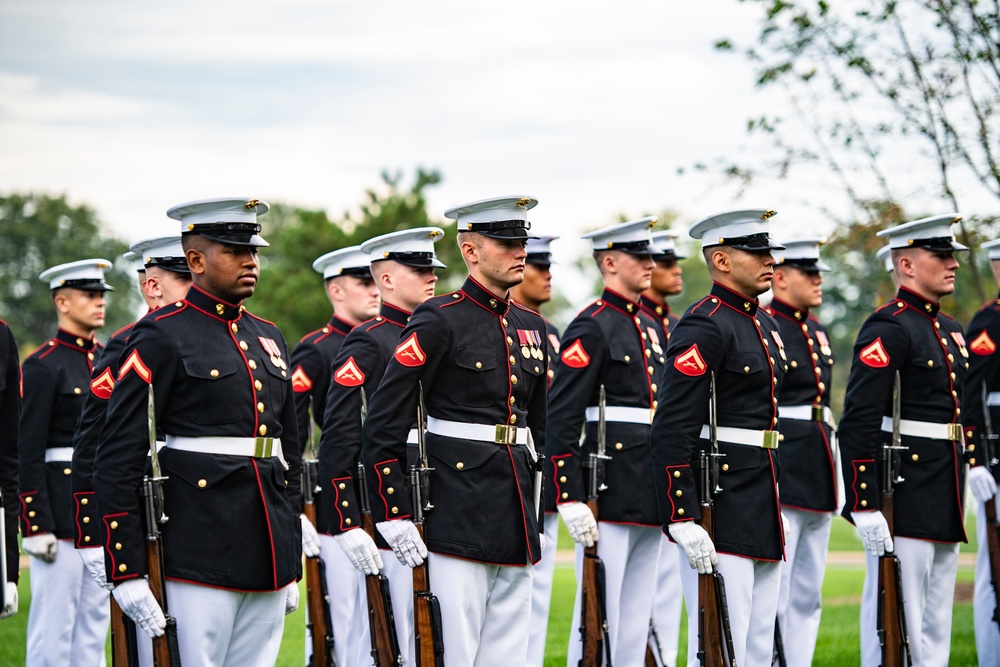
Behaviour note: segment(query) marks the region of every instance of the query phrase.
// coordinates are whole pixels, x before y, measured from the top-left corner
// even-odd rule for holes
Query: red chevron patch
[[[110,368],[106,368],[98,377],[92,380],[90,387],[92,394],[101,399],[106,400],[110,399],[111,394],[115,384],[115,380]]]
[[[151,372],[141,359],[137,349],[133,351],[122,365],[118,375],[118,380],[121,381],[129,372],[134,370],[136,374],[146,382],[151,384]]]

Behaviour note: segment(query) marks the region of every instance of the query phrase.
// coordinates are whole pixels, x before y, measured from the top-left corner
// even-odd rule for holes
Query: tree
[[[308,210],[276,203],[261,220],[264,236],[271,245],[261,250],[261,278],[258,290],[248,307],[255,313],[278,324],[291,346],[307,333],[321,326],[329,319],[331,307],[323,288],[322,279],[312,268],[312,262],[321,255],[333,250],[359,244],[372,237],[399,230],[427,226],[441,226],[450,233],[436,245],[436,253],[449,268],[438,270],[439,292],[459,286],[456,277],[464,275],[464,266],[451,230],[440,221],[430,219],[423,190],[440,182],[440,172],[419,168],[409,189],[402,186],[402,174],[383,172],[381,188],[368,190],[356,216],[346,211],[339,220],[331,220],[325,212]]]
[[[106,324],[100,337],[105,338],[122,326],[135,319],[140,300],[132,264],[121,260],[121,254],[127,250],[127,245],[116,239],[103,236],[95,213],[85,205],[75,206],[68,203],[64,195],[16,194],[0,197],[0,225],[5,240],[0,245],[0,317],[9,324],[23,351],[30,351],[55,334],[56,318],[48,287],[39,280],[39,274],[53,265],[88,258],[106,258],[116,265],[106,273],[107,281],[117,289],[108,296]]]
[[[755,65],[757,87],[781,89],[798,129],[787,127],[782,113],[748,120],[748,131],[770,137],[779,154],[763,167],[729,164],[726,171],[746,184],[765,172],[783,177],[802,164],[819,165],[834,178],[825,185],[836,184],[859,213],[870,222],[879,219],[882,202],[907,202],[916,197],[926,201],[928,195],[959,212],[984,198],[1000,204],[1000,118],[1000,26],[997,3],[962,0],[878,0],[874,2],[830,2],[826,0],[740,0],[758,5],[762,13],[761,29],[754,45],[740,45],[728,38],[716,42],[718,50],[739,50]],[[964,224],[960,234],[965,243],[970,239]],[[975,292],[982,297],[986,293],[977,281]]]

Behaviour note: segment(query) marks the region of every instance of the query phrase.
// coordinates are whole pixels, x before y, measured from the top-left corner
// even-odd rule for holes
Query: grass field
[[[854,666],[859,664],[859,629],[858,625],[861,592],[864,573],[863,565],[828,566],[823,588],[824,609],[814,664],[818,667]],[[575,586],[572,565],[558,565],[555,572],[553,597],[546,651],[546,667],[564,666],[568,642]],[[955,606],[952,628],[952,651],[950,665],[954,667],[973,667],[976,663],[971,602],[967,593],[971,588],[974,574],[970,566],[961,566],[958,573],[959,593]],[[27,612],[31,601],[26,566],[22,571],[20,611],[15,617],[0,622],[0,667],[23,665]],[[299,611],[287,617],[280,657],[277,664],[282,667],[301,667],[304,662],[304,613],[301,605]],[[860,544],[853,530],[845,521],[835,520],[831,543],[831,552],[860,552]],[[680,656],[686,651],[686,623],[682,620]],[[560,547],[564,549],[571,543],[564,531],[560,537]],[[975,543],[962,547],[963,553],[975,553]],[[970,538],[974,540],[974,530],[970,530]]]

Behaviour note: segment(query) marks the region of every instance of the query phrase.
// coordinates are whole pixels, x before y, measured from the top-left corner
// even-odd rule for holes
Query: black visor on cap
[[[635,255],[647,255],[654,256],[661,252],[659,248],[645,240],[625,242],[612,242],[608,244],[607,250],[616,250]]]
[[[954,236],[945,236],[943,237],[936,237],[920,239],[913,239],[908,242],[910,247],[920,247],[935,252],[941,252],[964,251],[969,248],[956,242]]]
[[[350,276],[358,278],[367,279],[371,280],[373,277],[369,267],[349,267],[345,268],[342,268],[337,276],[332,276],[330,277],[346,276]]]
[[[66,287],[89,291],[114,291],[114,287],[100,280],[92,278],[83,278],[79,279],[71,279],[62,281],[60,285],[52,289],[57,289]]]
[[[265,247],[269,245],[259,234],[261,227],[260,223],[237,222],[218,222],[214,223],[196,225],[195,228],[182,234],[199,234],[210,240],[226,244],[259,247]]]
[[[806,259],[804,258],[788,258],[778,263],[775,268],[793,268],[808,272],[813,272],[830,271],[831,267],[815,258]]]
[[[409,252],[387,252],[382,259],[389,260],[393,260],[410,267],[417,268],[445,268],[444,264],[437,260],[435,253],[430,252],[407,251]]]
[[[654,252],[652,256],[655,262],[675,262],[685,258],[678,255],[672,250],[668,250],[661,252]]]
[[[539,252],[537,253],[528,253],[525,262],[531,264],[541,266],[548,266],[552,264],[551,253],[549,252]]]
[[[540,238],[527,233],[531,226],[529,221],[521,220],[503,220],[501,221],[479,222],[467,223],[467,229],[464,231],[472,231],[491,238],[500,239],[535,239]]]
[[[712,245],[723,245],[735,248],[749,251],[776,250],[782,250],[786,247],[774,241],[768,233],[764,232],[753,234],[738,237],[726,238],[721,239],[721,243]]]
[[[145,263],[146,268],[155,266],[171,272],[180,273],[190,273],[190,269],[188,265],[185,257],[149,257]]]

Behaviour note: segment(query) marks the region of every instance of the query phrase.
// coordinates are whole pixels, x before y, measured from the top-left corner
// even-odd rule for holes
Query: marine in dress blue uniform
[[[93,490],[93,463],[100,435],[105,423],[108,403],[119,369],[119,356],[124,349],[134,322],[112,334],[94,365],[89,388],[73,439],[72,486],[74,509],[74,544],[89,573],[102,588],[110,589],[106,578],[104,556],[100,535],[100,516]],[[123,258],[134,262],[141,292],[150,312],[164,305],[183,299],[192,283],[179,235],[144,239],[133,243]],[[152,665],[152,647],[147,637],[139,636],[137,642],[140,665]]]
[[[327,324],[303,337],[292,351],[290,367],[297,414],[297,423],[302,442],[304,457],[315,458],[316,437],[312,435],[313,420],[322,427],[333,363],[346,337],[353,328],[376,314],[378,307],[378,294],[371,276],[369,256],[354,245],[325,253],[313,262],[312,268],[323,277],[325,291],[334,311]],[[313,493],[317,525],[313,528],[302,515],[304,546],[313,532],[319,545],[319,555],[323,559],[327,590],[330,594],[331,632],[335,641],[335,653],[339,663],[352,663],[356,646],[367,645],[365,616],[358,613],[357,603],[363,590],[355,569],[332,539],[321,488]],[[306,641],[306,661],[311,657],[312,642]]]
[[[969,352],[969,369],[965,381],[963,423],[966,432],[969,487],[976,505],[978,550],[975,571],[974,597],[973,601],[977,656],[982,667],[1000,663],[1000,628],[994,620],[996,601],[987,542],[985,511],[985,503],[997,503],[996,493],[1000,470],[997,459],[1000,452],[996,441],[986,438],[986,409],[992,419],[993,433],[999,433],[1000,421],[1000,355],[997,348],[1000,337],[1000,295],[983,306],[972,319],[965,334]],[[994,276],[1000,276],[1000,238],[982,244],[980,248],[987,253]],[[983,401],[984,386],[986,395]]]
[[[104,292],[113,288],[104,281],[104,271],[112,265],[105,259],[87,259],[50,268],[39,276],[49,287],[58,316],[58,333],[25,360],[23,383],[24,398],[19,445],[19,477],[23,546],[30,559],[32,600],[28,620],[26,665],[102,664],[109,616],[106,594],[90,576],[72,548],[73,530],[73,504],[71,492],[72,439],[89,384],[93,364],[102,347],[95,341],[95,333],[104,323]]]
[[[528,644],[528,667],[539,667],[543,665],[558,537],[558,519],[554,490],[550,484],[546,484],[543,489],[544,533],[546,537],[540,562],[535,566],[533,575],[531,617]],[[553,262],[551,243],[560,237],[554,236],[541,236],[527,240],[524,279],[521,283],[511,288],[511,300],[540,314],[542,305],[551,299],[551,266]],[[552,322],[546,319],[545,359],[549,367],[548,374],[550,386],[554,372],[552,366],[560,348],[559,331]],[[551,461],[543,457],[542,464],[544,477],[550,479],[553,471]]]
[[[670,545],[667,537],[663,534],[653,604],[650,649],[659,667],[671,666],[676,663],[678,648],[682,599],[678,551]],[[676,244],[677,232],[670,230],[652,231],[652,240],[658,251],[653,254],[655,265],[649,286],[641,295],[639,304],[643,311],[653,319],[662,323],[663,330],[660,340],[653,341],[665,348],[671,332],[680,317],[669,308],[668,298],[679,295],[683,290],[682,269],[678,261],[687,257],[678,251]]]
[[[661,323],[642,312],[638,304],[640,292],[648,286],[654,266],[650,230],[657,218],[648,217],[597,230],[583,237],[590,240],[605,286],[600,298],[583,310],[569,325],[564,334],[550,394],[547,454],[554,464],[548,483],[554,487],[558,509],[576,546],[577,580],[582,573],[583,549],[596,541],[599,524],[598,556],[606,563],[605,592],[612,664],[640,664],[644,655],[649,624],[660,545],[659,522],[649,458],[648,433],[664,359]],[[586,504],[584,461],[597,447],[600,386],[606,390],[607,448],[611,459],[606,465],[606,489],[600,494],[597,518]],[[583,650],[579,627],[581,591],[578,585],[567,663],[576,666]],[[580,436],[582,428],[586,433],[581,445]]]
[[[411,522],[410,499],[397,491],[404,488],[407,433],[412,425],[422,384],[428,417],[427,448],[431,473],[430,498],[435,507],[425,515],[430,585],[440,601],[445,652],[449,663],[481,666],[525,663],[530,606],[532,565],[541,557],[539,507],[535,501],[536,455],[545,439],[546,367],[543,350],[545,325],[540,316],[508,300],[507,291],[522,279],[528,224],[527,213],[538,201],[529,197],[505,197],[475,202],[446,211],[445,216],[457,219],[459,245],[471,275],[458,291],[428,300],[414,311],[375,394],[369,398],[369,412],[364,426],[362,459],[367,469],[373,516],[379,531],[408,564],[420,563],[425,549]]]
[[[780,495],[782,510],[788,526],[778,605],[778,618],[787,665],[808,667],[812,662],[822,609],[822,586],[833,514],[837,508],[838,488],[835,433],[830,405],[830,390],[834,359],[827,331],[811,310],[822,304],[822,273],[831,269],[820,260],[820,237],[781,241],[787,248],[774,253],[777,262],[772,283],[773,298],[766,311],[775,318],[787,358],[788,370],[781,385],[779,401],[781,478]]]
[[[413,646],[412,602],[413,592],[411,570],[391,554],[379,555],[379,548],[390,548],[379,536],[373,541],[361,528],[360,504],[357,495],[356,475],[362,442],[362,391],[367,398],[375,393],[412,312],[421,303],[434,296],[435,268],[445,267],[434,254],[434,244],[444,237],[441,228],[431,227],[394,232],[367,240],[359,247],[371,262],[370,273],[379,289],[382,301],[379,314],[355,328],[346,338],[333,364],[319,453],[319,470],[325,514],[332,519],[327,530],[356,570],[369,574],[383,571],[389,580],[397,636],[404,664],[412,664]],[[353,655],[347,664],[361,664],[371,659],[366,596],[362,585],[355,588],[354,600],[347,599],[346,591],[333,592],[333,606],[351,609],[361,625]],[[412,430],[407,438],[407,445],[416,445],[416,433]],[[415,461],[415,447],[408,447],[408,460]],[[408,493],[408,485],[398,493]]]
[[[954,291],[954,275],[959,265],[953,253],[967,248],[955,242],[951,226],[960,218],[956,213],[926,218],[880,231],[879,236],[889,238],[899,289],[894,300],[875,311],[864,323],[856,340],[839,435],[846,500],[842,514],[855,524],[866,546],[867,570],[861,608],[861,665],[874,666],[881,662],[877,635],[876,556],[892,550],[900,560],[910,649],[915,666],[946,664],[950,650],[951,620],[959,543],[966,541],[963,520],[964,459],[961,427],[963,388],[970,357],[961,325],[940,311],[940,298]],[[879,508],[882,445],[891,437],[893,383],[897,370],[901,378],[901,424],[902,446],[909,448],[899,454],[898,476],[906,480],[894,484],[894,539]]]
[[[148,387],[154,387],[156,423],[166,436],[160,457],[168,522],[162,525],[167,599],[177,626],[182,663],[190,665],[273,665],[280,645],[284,614],[297,606],[297,580],[301,575],[300,450],[285,342],[277,327],[248,313],[241,302],[255,291],[259,262],[256,249],[265,245],[256,216],[269,208],[262,200],[228,198],[196,201],[172,207],[167,215],[181,222],[182,241],[194,282],[185,300],[162,308],[137,323],[120,358],[120,368],[95,460],[94,487],[100,513],[107,576],[119,605],[148,635],[162,634],[165,623],[161,609],[149,591],[141,507],[135,492],[143,476],[149,444],[147,421]]]
[[[719,569],[725,580],[736,662],[742,666],[770,665],[783,547],[782,525],[777,490],[779,472],[777,395],[787,363],[776,321],[759,306],[757,297],[769,288],[774,262],[771,252],[784,248],[772,240],[769,221],[775,212],[762,209],[728,211],[703,218],[688,230],[691,237],[700,240],[713,282],[710,293],[690,306],[671,333],[658,399],[660,407],[654,418],[650,435],[654,478],[662,528],[676,543],[688,565],[680,568],[688,618],[697,618],[697,573]],[[700,454],[709,448],[710,374],[716,375],[718,441],[721,459],[718,485],[724,490],[714,496],[714,543],[696,521],[700,518],[699,496]],[[688,665],[697,665],[697,623],[688,624]]]
[[[19,505],[18,500],[18,439],[21,408],[21,372],[16,341],[7,324],[0,319],[0,420],[0,490],[3,500],[3,515],[4,529],[0,538],[2,542],[4,571],[0,575],[0,585],[4,586],[2,604],[0,608],[0,619],[10,616],[18,611],[19,551],[17,542]]]

